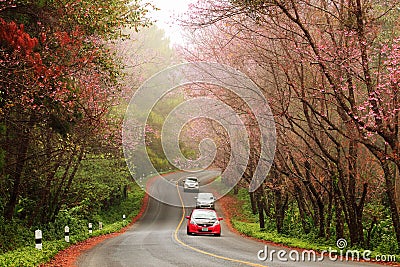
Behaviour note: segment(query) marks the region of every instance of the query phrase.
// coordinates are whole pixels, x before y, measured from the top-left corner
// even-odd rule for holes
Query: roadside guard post
[[[126,218],[126,215],[124,213],[123,215],[123,220],[127,219]]]
[[[65,234],[65,241],[68,242],[69,242],[69,227],[67,226],[66,225],[64,230]]]
[[[89,234],[92,234],[92,223],[89,223],[88,226],[89,230]]]
[[[102,222],[99,222],[99,230],[102,230],[103,224],[102,226]]]
[[[38,229],[38,230],[35,231],[35,248],[41,250],[42,248],[42,231]]]

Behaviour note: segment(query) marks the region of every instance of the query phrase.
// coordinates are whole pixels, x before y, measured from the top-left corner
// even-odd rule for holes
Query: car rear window
[[[203,194],[205,193],[202,193],[198,194],[198,199],[210,200],[214,198],[214,197],[211,193],[207,193]]]
[[[216,219],[217,217],[215,211],[211,210],[194,210],[192,216],[195,219]]]

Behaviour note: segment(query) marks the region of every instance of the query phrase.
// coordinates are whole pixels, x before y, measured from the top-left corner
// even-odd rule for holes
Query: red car
[[[220,221],[224,219],[217,216],[216,210],[204,209],[195,209],[191,212],[190,216],[185,216],[188,220],[187,227],[187,235],[196,234],[211,234],[217,236],[221,236],[221,228]]]

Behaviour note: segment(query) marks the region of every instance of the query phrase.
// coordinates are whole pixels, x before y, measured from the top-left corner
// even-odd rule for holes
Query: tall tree
[[[38,200],[35,207],[31,207],[19,216],[33,216],[32,221],[41,214],[42,222],[50,220],[55,216],[69,190],[78,166],[84,155],[99,140],[106,136],[112,136],[109,132],[111,124],[107,115],[110,108],[115,103],[119,90],[118,80],[119,74],[119,67],[108,47],[106,41],[121,36],[121,28],[129,26],[137,29],[149,23],[143,16],[147,12],[146,5],[142,7],[138,1],[89,1],[70,2],[60,1],[9,1],[0,3],[0,85],[0,123],[3,129],[0,141],[5,160],[1,173],[2,204],[5,220],[11,220],[16,213],[16,206],[21,200],[33,201]],[[63,171],[61,178],[57,174]]]

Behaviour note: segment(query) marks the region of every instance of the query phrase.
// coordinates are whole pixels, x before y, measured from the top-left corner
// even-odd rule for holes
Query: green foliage
[[[383,220],[379,221],[379,222],[373,229],[371,243],[371,247],[378,252],[387,254],[392,253],[397,250],[397,245],[396,238],[393,233],[394,232],[393,225],[391,218],[388,216]]]
[[[59,251],[67,247],[69,245],[65,241],[57,240],[59,241],[43,242],[43,250],[37,250],[34,245],[22,248],[17,249],[11,252],[0,255],[0,266],[37,266],[42,263],[49,262],[53,256]]]
[[[99,212],[95,217],[94,215],[94,221],[101,221],[106,224],[114,222],[117,218],[121,219],[123,214],[127,215],[127,220],[136,216],[141,205],[142,200],[145,192],[135,186],[135,190],[128,192],[128,196],[127,200],[123,201],[118,205],[110,207],[108,210],[103,210]]]
[[[292,247],[307,249],[318,251],[326,250],[330,248],[336,249],[336,241],[333,234],[330,239],[326,239],[318,238],[318,234],[317,229],[313,229],[309,234],[305,234],[301,226],[299,212],[295,205],[291,205],[285,215],[284,226],[284,232],[281,234],[276,231],[276,225],[273,218],[266,217],[265,224],[265,229],[259,229],[258,214],[252,214],[250,200],[247,190],[241,188],[236,196],[243,204],[239,207],[240,211],[238,216],[232,219],[232,226],[240,232],[246,235],[260,239]],[[366,249],[372,250],[372,258],[378,255],[393,255],[397,250],[397,242],[394,233],[393,225],[389,214],[382,205],[369,203],[365,208],[367,215],[369,211],[376,216],[382,217],[373,228],[371,236],[370,247],[366,248],[359,247],[353,248],[362,251]],[[397,262],[400,260],[400,256],[396,255]],[[334,224],[331,229],[332,234],[334,231]],[[367,225],[371,223],[366,221],[365,224]]]
[[[333,249],[337,249],[335,242],[332,242],[320,240],[319,241],[302,238],[280,234],[275,231],[264,230],[260,230],[258,223],[252,223],[244,222],[233,219],[232,222],[233,227],[243,234],[262,240],[271,241],[275,243],[280,244],[291,247],[317,251],[318,252],[324,251],[329,251]],[[371,258],[375,258],[377,255],[394,255],[394,250],[387,250],[384,253],[383,250],[376,250],[371,253]],[[391,235],[392,240],[383,240],[390,243],[386,245],[393,247],[396,243],[395,235]],[[348,247],[349,250],[358,249],[362,253],[363,249],[357,248],[352,248]],[[400,263],[400,255],[396,255],[396,261]]]
[[[165,97],[160,100],[155,106],[150,114],[147,122],[151,130],[146,133],[147,152],[152,163],[155,168],[159,171],[166,171],[172,169],[173,167],[165,156],[161,142],[161,135],[162,127],[167,116],[174,108],[184,101],[183,99],[183,95],[179,94],[173,94]],[[188,154],[188,152],[185,153]]]
[[[150,159],[153,165],[156,169],[158,171],[166,171],[173,168],[173,167],[165,157],[164,155],[156,151],[154,151],[150,148],[147,148],[147,152]]]
[[[131,220],[139,213],[143,198],[145,194],[136,184],[132,184],[132,188],[128,195],[127,199],[107,210],[93,216],[93,233],[89,235],[88,230],[88,220],[83,219],[78,216],[78,218],[71,215],[74,211],[66,210],[60,212],[55,222],[42,227],[41,229],[43,234],[43,250],[36,250],[34,243],[34,232],[35,228],[28,229],[21,226],[17,222],[8,225],[0,224],[7,231],[19,238],[20,245],[16,243],[13,245],[19,245],[19,248],[0,254],[0,266],[35,266],[50,261],[60,250],[64,249],[70,245],[84,240],[90,237],[102,235],[115,232],[128,225]],[[64,242],[64,228],[67,224],[70,229],[70,243]],[[100,220],[103,224],[103,230],[98,230],[98,224]],[[122,214],[126,214],[126,220],[122,220]],[[0,243],[4,244],[2,239]],[[3,238],[3,234],[0,237]]]
[[[126,197],[124,191],[125,193],[127,187],[131,182],[131,177],[129,171],[126,166],[125,160],[121,158],[108,157],[104,155],[98,155],[96,156],[90,156],[83,160],[77,173],[75,182],[72,186],[72,193],[70,194],[70,198],[74,199],[74,202],[79,204],[67,205],[67,208],[72,208],[71,212],[75,215],[79,214],[85,218],[90,220],[92,214],[96,213],[103,209],[106,209],[118,203]]]
[[[238,199],[242,201],[241,209],[240,213],[242,216],[243,217],[237,219],[246,219],[246,221],[251,222],[256,222],[258,221],[258,217],[257,215],[252,213],[251,205],[248,191],[242,188],[240,188],[237,195],[235,195]]]
[[[308,249],[313,249],[319,251],[330,248],[327,244],[321,243],[313,243],[308,240],[289,236],[280,234],[275,231],[263,230],[262,232],[260,229],[258,223],[253,223],[241,222],[236,220],[232,220],[232,225],[240,232],[253,237],[264,240],[271,241],[278,244],[281,244],[293,247]]]
[[[13,249],[24,246],[28,246],[32,242],[33,236],[32,231],[24,226],[21,221],[13,220],[12,222],[8,222],[4,221],[3,217],[0,217],[0,253]]]

